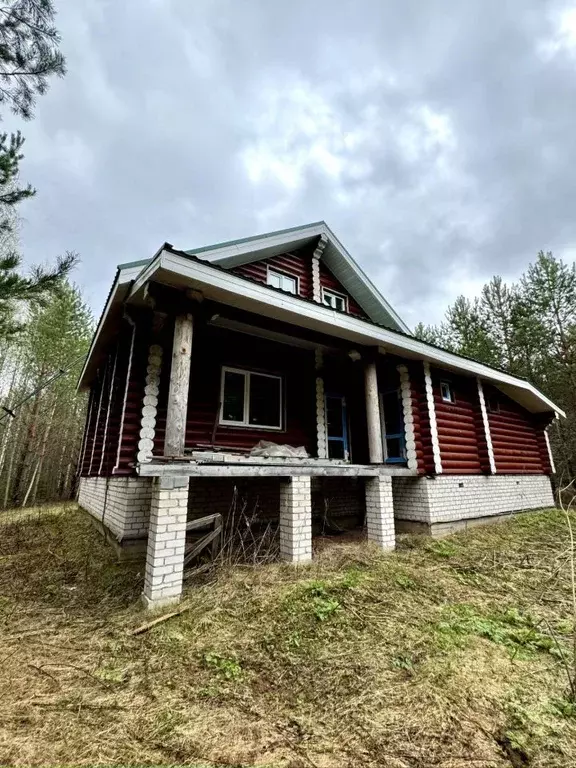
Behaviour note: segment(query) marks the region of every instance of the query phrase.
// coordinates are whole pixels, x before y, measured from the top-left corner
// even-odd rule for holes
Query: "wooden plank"
[[[218,526],[216,529],[210,532],[196,543],[188,552],[185,556],[184,561],[184,567],[209,544],[218,537],[219,537],[222,531],[222,527]],[[214,552],[211,553],[214,557]]]
[[[189,521],[186,526],[186,530],[188,531],[203,527],[210,524],[216,522],[221,523],[222,517],[220,513],[215,513],[204,517]]]

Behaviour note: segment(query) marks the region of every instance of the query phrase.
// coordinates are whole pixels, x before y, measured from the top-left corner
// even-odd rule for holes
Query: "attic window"
[[[450,382],[444,381],[440,381],[440,389],[441,397],[444,402],[454,403],[455,401],[454,393]]]
[[[340,311],[347,311],[347,297],[334,291],[322,287],[322,303],[327,306]]]
[[[296,294],[298,293],[298,279],[295,277],[269,268],[267,274],[267,284],[274,287],[289,293]]]
[[[500,413],[500,403],[497,396],[492,395],[487,398],[487,411],[494,413]]]

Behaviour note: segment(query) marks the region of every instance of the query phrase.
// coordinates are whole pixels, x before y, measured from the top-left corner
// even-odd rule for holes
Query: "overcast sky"
[[[576,251],[576,4],[541,0],[289,0],[55,0],[69,74],[39,100],[35,120],[21,126],[27,139],[21,177],[38,188],[37,198],[23,204],[22,249],[28,262],[41,262],[67,250],[78,250],[83,262],[75,277],[98,315],[119,262],[150,257],[165,240],[184,249],[324,219],[409,325],[440,320],[448,303],[462,292],[471,295],[495,272],[512,279],[521,273],[540,248],[572,260]],[[6,118],[4,129],[19,127],[14,118]]]

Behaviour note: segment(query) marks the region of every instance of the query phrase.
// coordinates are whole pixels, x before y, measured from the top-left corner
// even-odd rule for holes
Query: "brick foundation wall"
[[[147,536],[152,487],[151,478],[143,478],[121,477],[115,478],[93,477],[81,477],[79,485],[78,504],[114,533],[118,540],[123,540]]]
[[[495,475],[491,476],[477,475],[446,475],[433,478],[393,478],[394,513],[397,519],[424,523],[428,525],[493,516],[506,513],[555,506],[550,477],[543,475]]]

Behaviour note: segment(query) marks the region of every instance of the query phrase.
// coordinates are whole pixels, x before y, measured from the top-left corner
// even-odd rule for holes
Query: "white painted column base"
[[[295,476],[281,482],[280,491],[280,557],[283,561],[294,563],[307,562],[312,559],[312,517],[311,494],[311,478],[307,476]]]
[[[142,598],[147,607],[154,608],[178,602],[182,593],[188,498],[189,478],[155,478],[152,490],[152,496],[146,560],[144,588]]]
[[[368,539],[384,550],[391,550],[395,548],[395,537],[394,518],[391,476],[378,476],[365,479],[366,509],[366,519]]]

